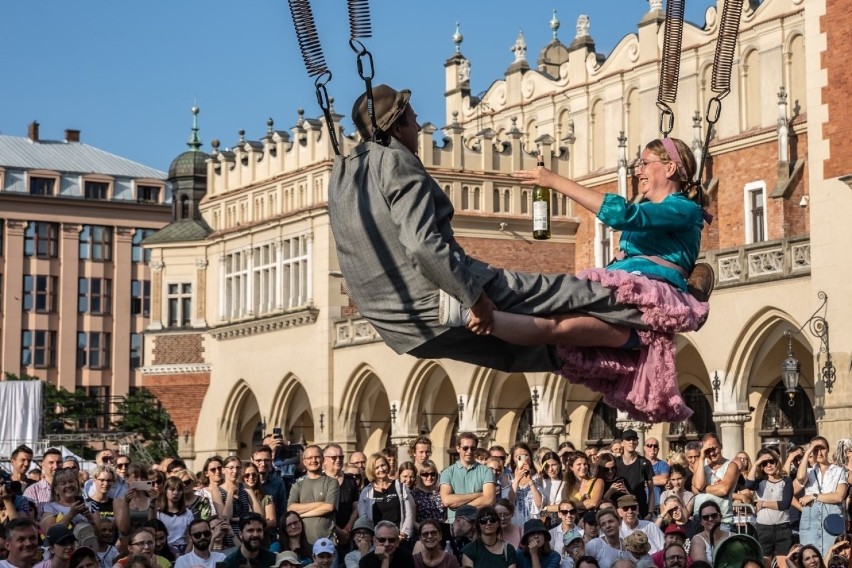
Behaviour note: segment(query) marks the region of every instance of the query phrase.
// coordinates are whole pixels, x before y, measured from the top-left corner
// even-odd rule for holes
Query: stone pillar
[[[564,426],[559,424],[550,424],[548,425],[534,426],[533,431],[538,438],[541,447],[546,447],[556,451],[559,444],[559,436],[564,433]]]
[[[751,420],[751,414],[746,412],[715,412],[713,415],[714,422],[719,426],[721,443],[723,447],[723,454],[726,456],[733,456],[744,450],[743,424]]]
[[[634,420],[628,418],[626,413],[622,411],[618,411],[616,423],[619,429],[619,434],[625,430],[631,429],[636,431],[638,436],[638,443],[636,451],[640,456],[642,455],[646,432],[651,428],[651,424],[646,423]]]
[[[149,264],[151,275],[151,315],[147,329],[151,331],[157,331],[163,329],[163,286],[162,286],[164,263],[162,260],[152,260]]]
[[[198,258],[195,260],[196,276],[194,300],[194,311],[191,322],[191,327],[202,328],[206,327],[206,304],[207,284],[206,280],[208,260],[204,258]]]

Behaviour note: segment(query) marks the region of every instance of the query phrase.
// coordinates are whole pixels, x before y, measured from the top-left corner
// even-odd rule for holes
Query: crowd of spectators
[[[339,444],[288,446],[279,435],[267,436],[246,462],[235,456],[210,456],[196,473],[174,458],[148,468],[108,449],[98,453],[94,469],[82,472],[79,463],[51,447],[35,465],[31,448],[20,446],[12,453],[8,477],[0,486],[0,568],[289,568],[297,566],[324,568],[470,567],[519,568],[699,568],[714,567],[849,568],[850,537],[847,533],[852,440],[844,439],[833,445],[820,436],[803,446],[759,450],[753,458],[743,451],[729,459],[718,436],[710,433],[661,459],[659,441],[648,437],[640,448],[638,432],[626,430],[608,446],[531,448],[526,443],[480,448],[477,436],[466,431],[457,435],[457,461],[441,471],[432,458],[432,442],[424,436],[414,440],[404,461],[391,449],[369,455],[357,451],[347,454]]]

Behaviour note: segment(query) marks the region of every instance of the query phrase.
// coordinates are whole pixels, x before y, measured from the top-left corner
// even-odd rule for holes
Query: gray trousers
[[[546,275],[535,273],[514,272],[495,268],[468,256],[466,263],[498,310],[519,314],[541,316],[571,312],[587,314],[609,323],[639,329],[648,329],[641,319],[641,312],[633,305],[617,304],[614,291],[596,282],[581,279],[569,274]],[[479,336],[463,328],[450,328],[445,332],[408,352],[413,356],[430,359],[445,358],[466,362],[506,372],[546,372],[561,368],[561,362],[555,352],[555,346],[540,346],[528,347],[511,344],[492,336]]]

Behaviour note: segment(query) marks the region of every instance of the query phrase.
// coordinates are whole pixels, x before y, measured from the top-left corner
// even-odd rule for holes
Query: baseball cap
[[[564,546],[569,546],[573,542],[578,539],[583,540],[583,535],[577,530],[569,530],[563,534],[562,541]]]
[[[478,511],[477,507],[470,505],[463,505],[456,510],[456,518],[460,517],[472,522],[476,521],[476,516]]]
[[[672,534],[678,534],[685,538],[686,538],[686,533],[684,528],[674,523],[670,523],[666,528],[664,532],[665,535]]]
[[[281,564],[285,562],[297,566],[301,566],[302,564],[298,557],[296,553],[292,551],[284,551],[277,554],[275,561],[274,568],[280,568]]]
[[[638,439],[638,435],[636,431],[632,429],[628,429],[624,431],[623,432],[621,437],[623,440],[627,440]]]
[[[49,528],[47,532],[46,538],[48,545],[52,546],[58,544],[70,541],[76,541],[77,540],[73,532],[65,525],[58,524]]]
[[[328,554],[335,554],[335,547],[331,540],[327,538],[321,538],[316,541],[313,546],[313,555]]]

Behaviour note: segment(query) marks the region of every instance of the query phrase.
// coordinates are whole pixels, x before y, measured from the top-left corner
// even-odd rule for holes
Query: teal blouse
[[[645,201],[638,203],[629,202],[617,194],[607,194],[596,217],[603,223],[622,232],[618,247],[627,256],[610,264],[607,270],[623,270],[662,279],[682,290],[688,289],[686,279],[678,272],[637,255],[658,256],[683,268],[687,273],[691,272],[700,250],[701,233],[704,223],[702,208],[683,194],[675,193],[668,196],[660,203]]]

